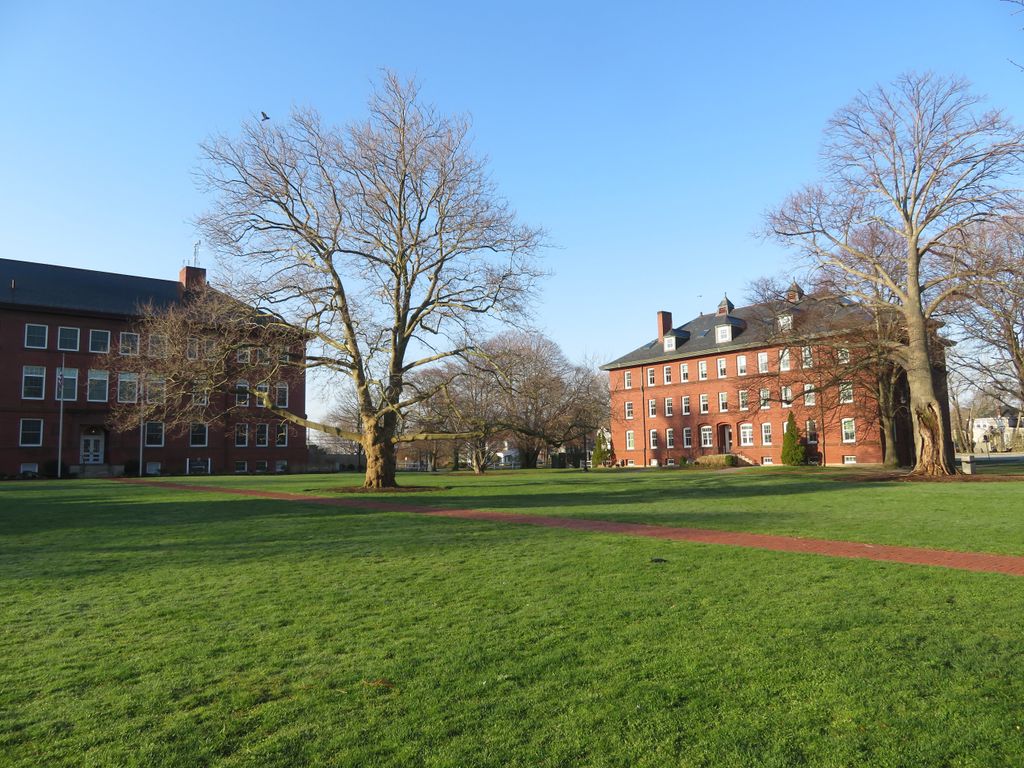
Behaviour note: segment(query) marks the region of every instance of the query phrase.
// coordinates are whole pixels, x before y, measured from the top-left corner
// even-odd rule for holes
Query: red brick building
[[[812,338],[822,299],[808,297],[794,284],[783,306],[760,304],[737,309],[726,297],[714,314],[703,315],[674,328],[670,312],[657,313],[657,338],[602,367],[610,373],[612,442],[617,465],[670,466],[711,454],[732,454],[749,464],[779,464],[788,415],[794,414],[809,460],[829,464],[879,463],[884,459],[876,398],[850,364],[849,350],[826,344],[791,347],[779,345],[780,332],[798,326],[804,338]],[[832,309],[853,314],[857,308],[830,300]],[[842,372],[849,364],[850,380],[844,381]]]
[[[5,363],[0,375],[0,477],[29,472],[56,474],[59,453],[66,474],[99,476],[138,472],[140,456],[143,468],[150,474],[260,472],[303,470],[308,455],[304,430],[280,420],[259,405],[233,410],[223,423],[197,424],[177,433],[160,422],[147,421],[132,431],[116,432],[108,425],[112,403],[135,403],[140,394],[137,376],[120,370],[126,357],[149,353],[149,341],[132,330],[140,306],[165,307],[183,300],[189,291],[205,282],[205,269],[184,267],[177,282],[11,260],[0,259],[0,357]],[[305,382],[301,369],[284,381],[269,382],[278,404],[297,414],[305,414]]]

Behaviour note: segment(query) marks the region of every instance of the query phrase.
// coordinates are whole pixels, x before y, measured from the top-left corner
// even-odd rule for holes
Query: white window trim
[[[747,422],[740,425],[740,441],[739,443],[741,447],[754,447],[754,432],[752,423]]]
[[[78,374],[78,368],[56,366],[55,371],[55,400],[58,402],[77,402],[79,385]],[[71,397],[64,397],[64,391],[67,387],[68,377],[67,371],[74,371],[74,386]],[[62,383],[59,389],[56,385],[57,377],[62,377]]]
[[[79,327],[67,326],[58,326],[57,347],[57,351],[65,351],[78,352],[81,345],[81,330]],[[61,346],[61,332],[67,330],[72,330],[76,332],[74,347],[65,347]]]
[[[720,392],[718,399],[719,408],[719,412],[722,413],[728,412],[728,392]]]
[[[163,422],[159,421],[146,421],[144,429],[144,447],[151,448],[157,448],[164,447],[166,438],[166,429]],[[149,441],[149,424],[155,424],[160,425],[160,439],[159,443]]]
[[[856,426],[854,418],[844,418],[841,422],[841,430],[842,442],[845,444],[855,444],[857,440],[856,437]],[[847,438],[847,434],[846,426],[848,422],[851,425],[852,437]]]
[[[738,409],[741,411],[749,411],[749,390],[739,390],[737,394],[738,394]]]
[[[19,447],[42,447],[44,434],[45,424],[43,418],[23,418],[19,420]],[[39,443],[25,443],[23,439],[24,433],[24,424],[27,422],[38,422],[39,426]]]
[[[804,406],[816,406],[816,391],[813,384],[804,384]]]
[[[782,348],[779,353],[779,370],[782,372],[787,372],[791,370],[791,356],[789,348]]]
[[[706,360],[698,361],[698,380],[703,381],[708,380],[708,366]]]
[[[234,446],[237,448],[248,447],[249,443],[249,425],[246,423],[235,423],[234,440]],[[239,443],[239,428],[242,428],[241,435],[244,439]]]
[[[656,386],[656,373],[654,368],[647,368],[647,378],[648,386]]]
[[[747,359],[746,355],[737,355],[736,360],[737,376],[747,376]]]
[[[761,424],[761,441],[762,446],[769,446],[773,445],[773,437],[771,424],[767,422]]]
[[[674,406],[672,397],[665,397],[664,400],[664,413],[665,417],[673,417],[673,412]]]
[[[141,339],[140,334],[131,332],[119,332],[119,354],[123,356],[136,356],[139,354],[141,346]],[[135,337],[134,351],[130,350],[126,351],[125,346],[125,340],[130,338]]]
[[[269,423],[260,423],[254,425],[253,435],[254,445],[256,447],[269,447]],[[259,439],[260,427],[263,427],[263,442],[261,443]]]
[[[199,422],[201,423],[192,423],[189,428],[189,448],[201,448],[208,447],[209,437],[209,428],[207,424]],[[204,427],[204,438],[201,444],[194,441],[194,427],[199,425]]]
[[[759,352],[757,356],[757,361],[758,373],[765,373],[769,372],[769,357],[767,352]]]
[[[699,394],[699,414],[709,414],[709,396],[706,394]]]
[[[781,406],[784,408],[788,408],[792,407],[792,388],[788,386],[782,386],[780,389],[780,396]],[[786,397],[788,392],[788,398]]]
[[[122,403],[138,403],[139,390],[138,383],[139,379],[137,374],[121,372],[119,372],[117,383],[117,402]],[[130,381],[135,383],[134,399],[129,400],[121,398],[121,386],[122,382],[126,383]]]
[[[650,429],[649,432],[649,447],[653,450],[657,450],[659,441],[657,429]]]
[[[714,448],[714,429],[709,425],[702,425],[700,428],[701,448]]]
[[[648,411],[649,417],[657,417],[657,410],[656,399],[652,398],[648,400]]]
[[[672,383],[672,374],[671,376],[672,366],[670,365],[664,365],[663,368],[663,382],[666,386]]]
[[[635,450],[635,434],[634,430],[627,430],[625,433],[625,450]]]
[[[275,447],[279,447],[283,448],[288,446],[288,424],[285,420],[278,423],[275,429]],[[282,433],[283,428],[284,442],[280,442],[278,439]]]
[[[681,382],[689,382],[689,372],[688,363],[680,363],[680,378]]]
[[[97,329],[90,329],[89,334],[89,352],[93,354],[109,354],[111,346],[111,333],[109,330]],[[93,337],[95,333],[101,336],[105,335],[106,342],[105,345],[105,349],[94,349],[93,342]]]
[[[681,396],[681,409],[682,415],[690,415],[691,413],[690,396]]]
[[[816,420],[812,419],[808,419],[805,423],[805,433],[808,444],[818,444],[818,433]],[[813,422],[815,426],[813,432],[812,431],[809,426]],[[814,435],[812,440],[812,433]]]
[[[675,448],[675,443],[674,428],[666,428],[666,448],[671,449]]]
[[[25,323],[24,334],[24,347],[27,349],[48,349],[48,334],[49,326],[45,324],[35,323]],[[28,333],[30,327],[35,328],[43,327],[44,331],[44,340],[42,346],[30,345],[28,342]]]
[[[287,382],[278,382],[275,386],[275,395],[274,399],[275,407],[280,408],[288,408],[290,396],[289,387]],[[284,394],[284,402],[282,403],[280,398],[280,394],[283,390]]]
[[[28,400],[45,400],[46,394],[46,366],[24,365],[22,374],[21,399]],[[26,370],[30,368],[41,369],[42,374],[32,374],[33,378],[42,378],[42,391],[40,397],[28,396],[25,395],[25,387],[27,374]]]
[[[692,427],[683,427],[683,448],[692,448]]]
[[[632,401],[626,401],[624,404],[624,418],[627,420],[632,420],[634,417],[634,410]]]
[[[89,369],[87,372],[87,383],[86,390],[87,402],[109,402],[109,372],[105,370],[97,370]],[[104,387],[104,395],[102,399],[94,399],[91,395],[91,385],[94,380],[97,381],[103,381]],[[94,374],[98,375],[94,378]],[[102,374],[101,378],[98,374]]]
[[[728,377],[727,368],[727,358],[718,358],[716,361],[717,378],[723,379]]]
[[[624,372],[623,383],[624,389],[632,389],[632,373],[633,372],[629,371]]]

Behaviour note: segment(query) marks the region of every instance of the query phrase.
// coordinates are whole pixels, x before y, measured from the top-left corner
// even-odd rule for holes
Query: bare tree
[[[807,259],[865,305],[897,309],[903,326],[903,339],[892,346],[892,358],[906,371],[915,436],[915,473],[944,476],[954,471],[934,368],[937,357],[935,323],[964,282],[982,277],[960,246],[970,228],[1010,211],[1019,203],[1014,191],[1007,187],[1006,176],[1019,172],[1024,149],[1024,135],[997,111],[978,112],[979,100],[962,80],[914,74],[901,76],[890,88],[876,87],[860,94],[829,121],[823,153],[826,169],[824,181],[800,190],[768,216],[769,230],[782,240],[796,244]],[[866,228],[875,233],[866,248],[862,242]]]
[[[342,128],[325,126],[314,110],[296,110],[287,122],[250,121],[236,138],[219,137],[203,144],[202,184],[217,197],[215,207],[198,221],[207,241],[215,246],[229,280],[223,288],[242,303],[267,309],[306,335],[305,368],[347,377],[354,390],[361,430],[310,421],[301,414],[282,413],[292,423],[361,442],[367,456],[366,488],[395,486],[395,443],[426,437],[398,431],[403,414],[434,392],[407,386],[410,374],[468,351],[488,320],[521,317],[539,273],[532,260],[543,240],[541,231],[521,225],[488,176],[485,161],[471,153],[466,118],[442,116],[420,100],[417,85],[388,73],[370,101],[368,120]]]

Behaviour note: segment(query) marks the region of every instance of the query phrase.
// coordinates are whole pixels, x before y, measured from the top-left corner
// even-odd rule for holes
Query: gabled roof
[[[721,352],[732,351],[775,345],[780,343],[776,323],[777,318],[786,314],[793,314],[800,336],[831,332],[852,321],[863,321],[861,307],[834,296],[804,296],[800,301],[763,303],[733,309],[728,315],[705,314],[669,331],[677,336],[676,350],[665,352],[662,338],[655,339],[602,366],[601,370],[611,370],[642,364],[675,361]],[[716,343],[715,326],[730,325],[734,328],[731,342]]]
[[[159,309],[178,302],[182,299],[184,289],[180,282],[7,259],[0,259],[0,305],[60,311],[71,311],[128,317],[137,316],[141,306],[151,305]]]

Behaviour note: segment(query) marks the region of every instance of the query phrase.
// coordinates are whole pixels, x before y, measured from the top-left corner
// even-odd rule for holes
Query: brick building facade
[[[232,410],[226,420],[175,431],[161,422],[141,421],[138,429],[117,432],[109,425],[112,403],[131,404],[141,396],[138,376],[120,370],[126,357],[151,353],[150,341],[132,330],[140,306],[164,307],[183,300],[188,291],[205,282],[205,269],[184,267],[177,282],[10,260],[0,258],[0,355],[5,364],[0,374],[0,477],[29,472],[56,475],[59,453],[65,474],[95,476],[138,472],[140,458],[147,473],[215,473],[292,471],[304,469],[308,455],[304,430],[283,421],[258,405]],[[300,415],[305,413],[305,379],[300,368],[285,381],[270,382],[277,403]]]
[[[782,308],[765,304],[737,308],[725,298],[715,314],[702,315],[674,329],[670,312],[658,312],[658,335],[654,340],[602,367],[608,372],[611,395],[611,434],[617,465],[670,466],[711,454],[733,454],[748,464],[780,464],[784,432],[789,414],[794,414],[809,460],[830,465],[880,463],[884,458],[876,398],[850,363],[849,350],[824,343],[792,347],[779,345],[780,330],[813,323],[821,300],[806,296],[795,284]],[[842,381],[844,366],[850,366],[850,380]],[[802,334],[813,338],[813,328],[803,327]]]

